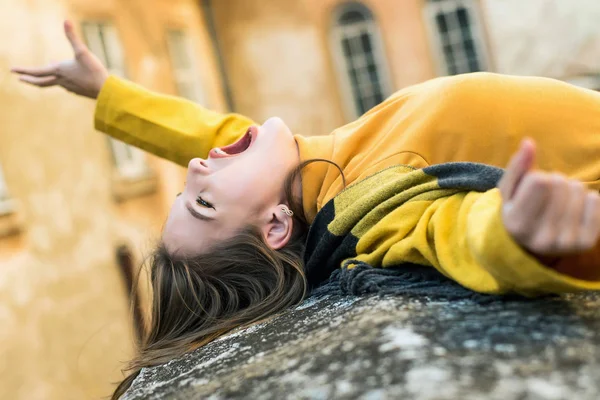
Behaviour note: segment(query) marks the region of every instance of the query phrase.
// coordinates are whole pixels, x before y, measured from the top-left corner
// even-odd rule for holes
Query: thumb
[[[76,57],[78,56],[87,50],[87,48],[83,42],[79,38],[75,33],[72,21],[66,20],[64,23],[64,28],[65,34],[70,43]]]
[[[506,204],[514,195],[522,179],[527,172],[533,168],[535,162],[536,150],[535,142],[532,140],[527,138],[522,141],[519,149],[512,157],[505,171],[503,176],[498,185],[501,195]]]

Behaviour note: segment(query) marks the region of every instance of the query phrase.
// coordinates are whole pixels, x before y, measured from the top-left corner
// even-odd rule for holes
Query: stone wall
[[[165,365],[143,370],[123,400],[181,400],[194,398],[279,400],[284,398],[313,399],[512,400],[594,400],[600,397],[600,327],[599,298],[597,294],[558,297],[535,300],[506,300],[481,303],[471,300],[449,301],[437,296],[440,292],[431,287],[430,296],[330,295],[309,299],[299,306],[271,320],[228,335]]]

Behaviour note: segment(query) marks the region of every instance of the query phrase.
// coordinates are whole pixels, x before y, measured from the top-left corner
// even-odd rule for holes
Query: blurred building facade
[[[184,95],[213,108],[225,110],[211,41],[205,28],[201,9],[194,0],[103,0],[35,1],[1,0],[0,5],[0,31],[6,39],[0,46],[0,102],[6,105],[0,112],[0,157],[3,174],[0,206],[0,399],[73,399],[100,398],[110,393],[133,349],[134,327],[131,322],[124,269],[132,258],[135,267],[151,249],[171,202],[186,180],[183,169],[108,139],[93,130],[94,102],[70,95],[60,89],[41,90],[21,84],[7,72],[12,65],[41,65],[73,56],[62,32],[62,20],[71,18],[90,47],[109,67],[113,73],[125,76],[147,87],[166,93]]]
[[[0,32],[5,39],[0,47],[0,204],[0,398],[98,398],[109,393],[132,349],[134,331],[127,297],[128,265],[138,265],[156,240],[172,199],[184,183],[184,169],[110,140],[92,129],[94,103],[68,94],[59,89],[40,90],[20,84],[7,72],[13,65],[41,65],[71,56],[60,27],[63,19],[72,18],[91,49],[106,63],[111,72],[133,80],[153,90],[187,97],[217,111],[233,110],[261,121],[273,115],[281,116],[295,132],[307,135],[325,134],[363,113],[395,90],[438,76],[484,70],[511,74],[551,76],[598,90],[600,65],[600,3],[595,0],[562,1],[558,0],[391,0],[109,0],[1,0],[0,5]]]

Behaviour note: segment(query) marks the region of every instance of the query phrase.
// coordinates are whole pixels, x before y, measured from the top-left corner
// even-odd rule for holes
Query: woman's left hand
[[[73,25],[70,21],[65,21],[64,28],[66,37],[70,43],[74,54],[74,58],[70,59],[43,67],[35,68],[16,67],[12,68],[12,72],[19,74],[21,81],[38,87],[44,87],[61,86],[71,92],[86,97],[96,99],[109,74],[108,71],[102,64],[100,60],[93,54],[75,33]]]
[[[580,182],[555,173],[548,173],[531,170],[534,164],[536,150],[534,141],[525,140],[518,151],[511,160],[498,186],[503,200],[502,219],[507,230],[520,245],[533,254],[542,258],[580,253],[592,248],[597,244],[600,234],[600,195],[596,192],[589,190]]]

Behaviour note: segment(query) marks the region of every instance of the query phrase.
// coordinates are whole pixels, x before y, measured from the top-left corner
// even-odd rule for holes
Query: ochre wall
[[[220,0],[212,2],[218,34],[233,94],[236,111],[250,116],[261,122],[271,116],[280,116],[289,124],[293,131],[306,135],[325,134],[348,121],[344,112],[337,72],[331,52],[330,30],[335,7],[345,2],[338,0],[307,0],[293,1],[267,0]],[[427,44],[419,0],[373,0],[364,2],[372,11],[381,29],[391,83],[391,91],[434,77],[430,53]]]
[[[156,190],[147,195],[116,202],[111,189],[113,171],[106,138],[92,129],[94,101],[76,97],[56,88],[42,90],[21,84],[7,71],[13,65],[40,65],[72,56],[62,32],[62,19],[71,17],[78,27],[82,20],[109,19],[116,24],[125,52],[129,77],[147,87],[174,94],[174,86],[166,51],[165,28],[187,28],[193,39],[206,95],[212,108],[223,109],[223,101],[210,41],[204,30],[200,8],[194,0],[107,0],[37,1],[5,0],[0,3],[0,33],[4,39],[0,45],[0,160],[8,186],[18,205],[18,212],[0,219],[0,224],[9,219],[19,219],[20,234],[0,238],[0,399],[76,399],[99,398],[110,394],[133,350],[131,321],[125,288],[115,257],[116,246],[127,244],[136,256],[136,263],[150,249],[164,220],[169,204],[184,182],[184,169],[148,156],[148,162],[156,177]]]
[[[235,110],[251,117],[260,123],[272,116],[281,116],[295,132],[307,135],[326,133],[343,121],[338,107],[333,83],[330,78],[327,54],[324,50],[319,27],[315,26],[310,14],[302,1],[258,0],[234,1],[213,1],[215,20],[228,75],[233,94]]]

